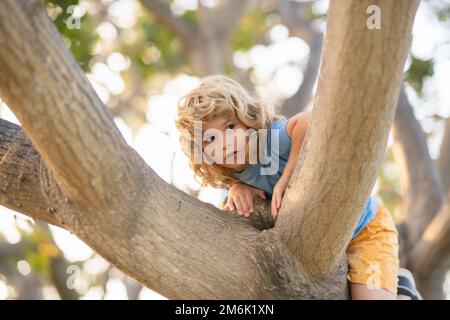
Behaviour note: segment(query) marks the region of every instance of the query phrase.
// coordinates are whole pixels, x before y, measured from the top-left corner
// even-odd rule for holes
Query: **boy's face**
[[[224,167],[232,169],[236,171],[242,171],[246,166],[248,162],[247,148],[248,138],[247,133],[248,127],[243,123],[233,114],[229,116],[221,116],[202,122],[203,136],[203,150],[214,162]]]

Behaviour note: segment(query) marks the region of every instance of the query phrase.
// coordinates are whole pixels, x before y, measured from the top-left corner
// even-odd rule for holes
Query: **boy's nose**
[[[225,139],[224,144],[224,149],[228,147],[230,151],[230,148],[235,148],[236,145],[237,147],[238,140],[236,135],[231,136],[233,137],[228,137],[228,139]]]
[[[224,144],[223,150],[226,151],[230,151],[235,149],[234,146],[234,144]]]
[[[225,150],[229,150],[233,147],[234,141],[231,139],[224,139],[223,144],[223,148],[224,152]]]

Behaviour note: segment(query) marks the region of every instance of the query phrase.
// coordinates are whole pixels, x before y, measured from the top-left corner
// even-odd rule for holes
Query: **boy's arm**
[[[275,220],[281,205],[281,200],[290,178],[294,170],[306,133],[311,117],[311,110],[306,112],[301,112],[289,119],[286,126],[287,135],[291,138],[291,148],[288,160],[282,175],[274,188],[272,199],[272,215]]]
[[[289,180],[295,168],[299,153],[304,140],[307,128],[309,124],[311,115],[311,111],[306,112],[301,112],[289,119],[287,124],[286,129],[288,135],[291,139],[291,149],[287,163],[285,168],[283,172],[283,176],[286,176],[285,179]]]

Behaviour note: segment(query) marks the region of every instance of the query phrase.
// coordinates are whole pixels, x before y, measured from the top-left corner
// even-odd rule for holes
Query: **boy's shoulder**
[[[293,130],[297,125],[302,127],[302,131],[306,131],[307,128],[311,119],[311,111],[302,111],[304,112],[300,112],[289,119],[287,120],[286,129],[288,136],[291,137],[292,135]]]

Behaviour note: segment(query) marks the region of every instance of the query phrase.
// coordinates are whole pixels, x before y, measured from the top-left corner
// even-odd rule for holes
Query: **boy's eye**
[[[227,129],[234,129],[235,125],[233,124],[231,124],[227,126]]]
[[[215,137],[213,136],[209,136],[211,137],[207,137],[205,140],[205,142],[210,143],[214,141],[215,139]]]

